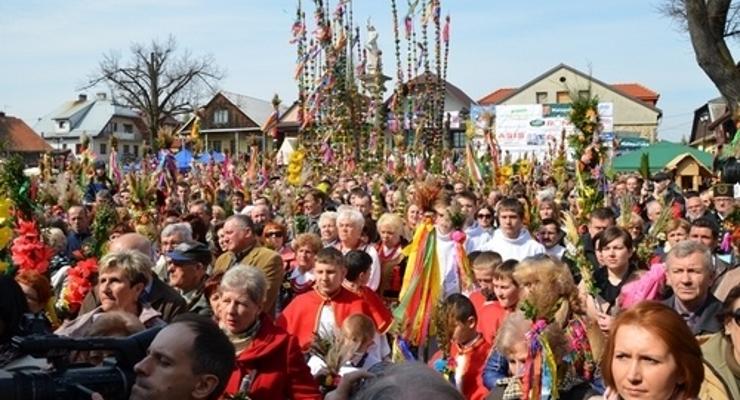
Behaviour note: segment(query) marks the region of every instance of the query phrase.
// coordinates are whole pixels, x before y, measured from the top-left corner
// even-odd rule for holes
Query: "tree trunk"
[[[740,108],[738,104],[740,100],[740,69],[729,51],[724,35],[727,16],[731,0],[685,0],[686,13],[688,29],[698,64],[716,86],[727,101],[734,121],[740,121]]]

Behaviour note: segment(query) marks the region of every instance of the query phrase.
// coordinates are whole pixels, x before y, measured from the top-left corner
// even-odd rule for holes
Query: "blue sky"
[[[295,65],[295,47],[288,43],[297,0],[180,0],[66,0],[3,0],[0,5],[0,110],[21,117],[31,125],[64,101],[75,98],[81,85],[105,52],[116,50],[125,55],[130,44],[175,36],[181,49],[190,49],[194,55],[211,54],[228,75],[220,84],[223,89],[269,100],[276,92],[288,104],[296,98],[296,86],[292,78]],[[443,0],[443,13],[452,15],[448,79],[476,100],[497,88],[519,86],[561,62],[586,72],[605,82],[638,82],[660,93],[658,106],[665,113],[659,131],[659,138],[679,141],[683,134],[689,136],[694,109],[719,93],[696,63],[688,35],[679,31],[674,23],[656,12],[661,0],[577,0],[561,1]],[[379,31],[386,75],[394,76],[393,39],[389,0],[354,0],[354,18],[363,26],[369,16]]]

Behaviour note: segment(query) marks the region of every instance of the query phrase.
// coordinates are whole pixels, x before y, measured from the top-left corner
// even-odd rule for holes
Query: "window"
[[[558,92],[557,93],[557,103],[562,104],[567,104],[572,102],[571,100],[570,93],[567,91],[560,91]]]
[[[138,157],[139,153],[139,150],[138,145],[134,145],[133,148],[133,155],[137,157]]]
[[[590,95],[590,91],[588,90],[580,90],[578,93],[579,99],[588,99],[589,95]]]
[[[133,133],[133,125],[131,124],[123,124],[124,133]]]
[[[461,149],[465,147],[465,139],[466,141],[465,132],[463,131],[456,131],[452,132],[452,147],[457,149]]]
[[[127,145],[123,145],[123,154],[129,154],[130,152],[130,146],[126,144]]]
[[[224,124],[228,123],[228,110],[226,109],[219,109],[214,112],[213,120],[214,124]]]
[[[236,143],[234,139],[230,140],[229,148],[230,150],[230,154],[234,155],[237,154],[236,151]]]
[[[106,143],[100,143],[99,146],[99,154],[101,155],[105,155],[107,152],[107,147]]]
[[[60,129],[64,129],[65,127],[65,120],[64,122],[63,120],[58,122],[58,128]]]
[[[76,145],[75,143],[75,154],[80,154],[81,152],[81,144],[77,143]]]
[[[536,103],[539,104],[546,104],[548,101],[548,93],[546,92],[536,92]]]
[[[117,132],[118,130],[118,126],[117,122],[113,122],[112,125],[112,132]]]

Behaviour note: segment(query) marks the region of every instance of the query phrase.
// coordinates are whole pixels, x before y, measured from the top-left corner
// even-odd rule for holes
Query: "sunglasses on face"
[[[270,232],[266,233],[266,237],[279,238],[283,237],[283,233],[281,232]]]
[[[490,219],[492,218],[492,214],[479,214],[478,213],[477,218],[482,219]]]

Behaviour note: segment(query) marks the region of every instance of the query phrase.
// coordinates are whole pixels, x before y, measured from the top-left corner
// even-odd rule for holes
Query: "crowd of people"
[[[568,242],[561,212],[581,213],[573,181],[558,188],[553,179],[514,180],[503,187],[481,188],[450,177],[409,181],[362,174],[325,178],[297,188],[289,186],[279,177],[246,191],[223,181],[215,188],[195,174],[182,173],[169,190],[158,191],[153,232],[141,230],[131,211],[132,186],[100,177],[89,184],[84,201],[66,208],[46,207],[39,235],[52,251],[47,272],[23,270],[0,278],[0,369],[45,364],[18,352],[9,339],[41,330],[69,337],[127,336],[152,327],[163,327],[151,344],[146,357],[137,364],[131,399],[405,399],[427,397],[434,399],[740,399],[740,242],[732,225],[737,203],[731,185],[719,183],[702,192],[678,191],[668,174],[658,173],[647,183],[638,175],[618,176],[609,186],[605,203],[585,216],[578,243]],[[116,223],[109,228],[105,252],[88,278],[90,287],[77,310],[55,308],[93,231],[92,222],[104,203],[116,210]],[[427,281],[419,260],[429,261],[429,276],[440,301],[419,318],[428,334],[423,342],[409,340],[400,333],[415,307],[411,294]],[[98,366],[108,354],[76,353],[74,361]],[[424,251],[408,251],[420,242]],[[579,261],[577,247],[586,258]]]

